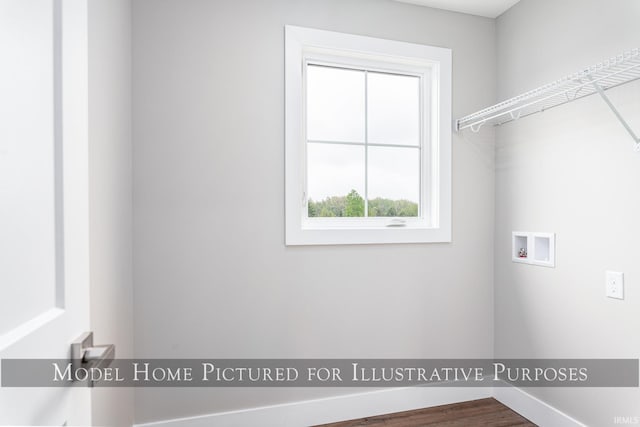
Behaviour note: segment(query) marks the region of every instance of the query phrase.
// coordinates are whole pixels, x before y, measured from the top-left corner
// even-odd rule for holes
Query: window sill
[[[429,228],[404,226],[406,227],[375,227],[354,229],[324,228],[303,228],[296,230],[287,230],[286,241],[286,246],[317,245],[350,245],[373,244],[395,244],[418,243],[446,243],[451,242],[451,228]]]

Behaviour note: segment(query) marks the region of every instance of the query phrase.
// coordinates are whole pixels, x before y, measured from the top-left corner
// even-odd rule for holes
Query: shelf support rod
[[[593,86],[600,95],[604,101],[609,107],[633,139],[635,143],[635,147],[636,151],[640,151],[640,139],[626,121],[604,92],[604,90],[600,87],[598,83],[592,82]],[[589,80],[593,80],[591,76],[587,76]]]

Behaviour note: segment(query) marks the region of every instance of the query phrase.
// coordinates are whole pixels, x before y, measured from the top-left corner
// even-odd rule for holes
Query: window
[[[286,26],[286,245],[442,242],[450,241],[451,227],[450,142],[451,52],[447,49],[338,33]]]

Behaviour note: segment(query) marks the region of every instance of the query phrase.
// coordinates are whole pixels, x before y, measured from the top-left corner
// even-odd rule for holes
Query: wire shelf
[[[499,125],[524,117],[547,110],[599,92],[630,133],[634,136],[633,132],[623,120],[605,95],[604,91],[640,78],[640,49],[636,48],[570,75],[487,108],[461,118],[456,121],[456,130],[461,131],[468,128],[477,133],[483,125],[487,123]]]

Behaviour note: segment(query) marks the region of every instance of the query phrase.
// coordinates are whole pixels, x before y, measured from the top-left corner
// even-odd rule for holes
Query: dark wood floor
[[[536,425],[494,399],[488,398],[478,400],[411,411],[397,413],[323,425],[317,427],[356,427],[360,426],[383,427],[417,427],[422,426],[437,427],[441,426],[452,427],[473,427],[477,426],[488,427],[536,427]]]

